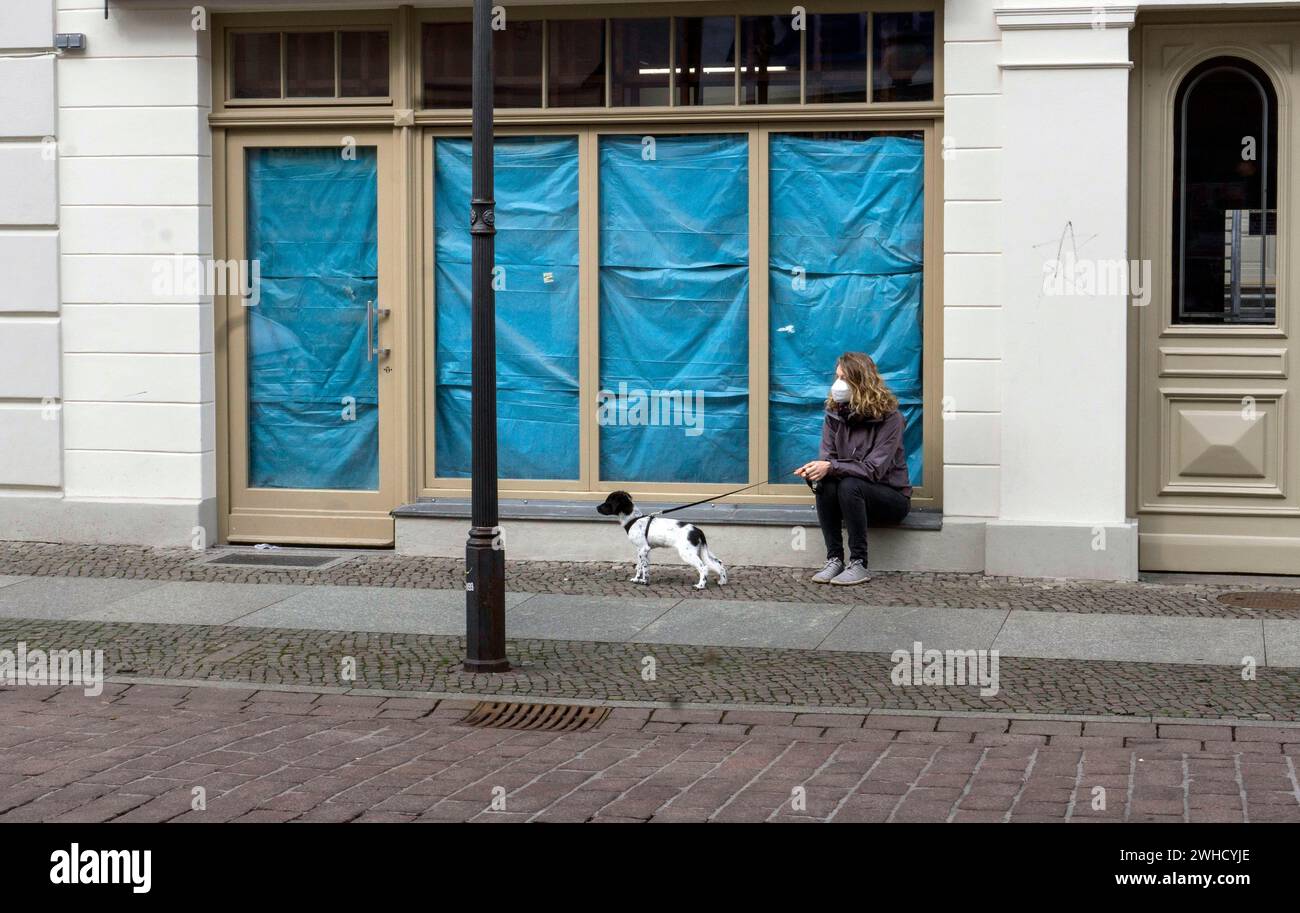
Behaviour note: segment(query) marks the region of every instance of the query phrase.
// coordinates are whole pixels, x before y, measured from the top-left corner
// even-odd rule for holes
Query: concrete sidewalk
[[[888,653],[920,642],[924,649],[995,650],[1004,657],[1239,666],[1250,657],[1258,667],[1300,668],[1300,620],[1081,613],[1000,608],[950,608],[697,598],[641,598],[513,592],[507,596],[507,629],[510,637],[549,640]],[[464,633],[464,592],[456,589],[405,589],[386,587],[168,581],[109,578],[0,576],[0,618],[202,625],[457,636]]]

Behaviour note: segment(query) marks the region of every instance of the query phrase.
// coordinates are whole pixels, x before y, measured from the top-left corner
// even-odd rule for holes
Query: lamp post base
[[[505,648],[505,622],[504,615],[505,567],[499,527],[477,527],[471,527],[466,553],[467,654],[463,666],[466,672],[504,672],[510,669]]]

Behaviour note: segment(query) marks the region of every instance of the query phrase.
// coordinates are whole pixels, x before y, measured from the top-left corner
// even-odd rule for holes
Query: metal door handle
[[[375,358],[386,358],[391,352],[390,348],[378,346],[379,332],[379,320],[388,317],[391,313],[391,309],[376,307],[373,300],[368,300],[366,304],[366,336],[367,362],[371,361]]]

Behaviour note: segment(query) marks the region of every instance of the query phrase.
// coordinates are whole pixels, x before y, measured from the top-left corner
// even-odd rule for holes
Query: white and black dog
[[[700,576],[695,588],[704,590],[709,570],[715,574],[720,585],[727,583],[726,569],[719,559],[709,551],[704,533],[700,528],[692,524],[659,516],[644,516],[635,506],[629,494],[620,490],[611,493],[597,509],[600,514],[617,517],[637,550],[637,567],[631,582],[647,584],[650,552],[655,547],[674,547],[683,561],[696,568]]]

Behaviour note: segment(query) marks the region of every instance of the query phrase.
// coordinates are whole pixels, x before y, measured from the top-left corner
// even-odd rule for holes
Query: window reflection
[[[850,103],[867,101],[867,14],[859,14],[814,15],[809,18],[807,42],[807,56],[806,103]]]
[[[611,104],[617,106],[666,106],[669,102],[669,19],[654,19],[611,20]]]
[[[592,107],[605,105],[605,78],[604,41],[605,19],[590,20],[553,20],[548,23],[548,51],[549,55],[548,92],[548,105],[552,107]]]
[[[745,104],[797,104],[800,100],[800,68],[801,64],[800,33],[792,28],[792,17],[788,16],[741,17],[741,46],[742,50],[741,101]]]
[[[928,101],[934,98],[934,14],[930,12],[918,13],[881,13],[874,16],[874,52],[872,100],[880,102]]]
[[[735,54],[736,20],[732,16],[676,18],[676,104],[684,106],[735,104],[736,59]]]

